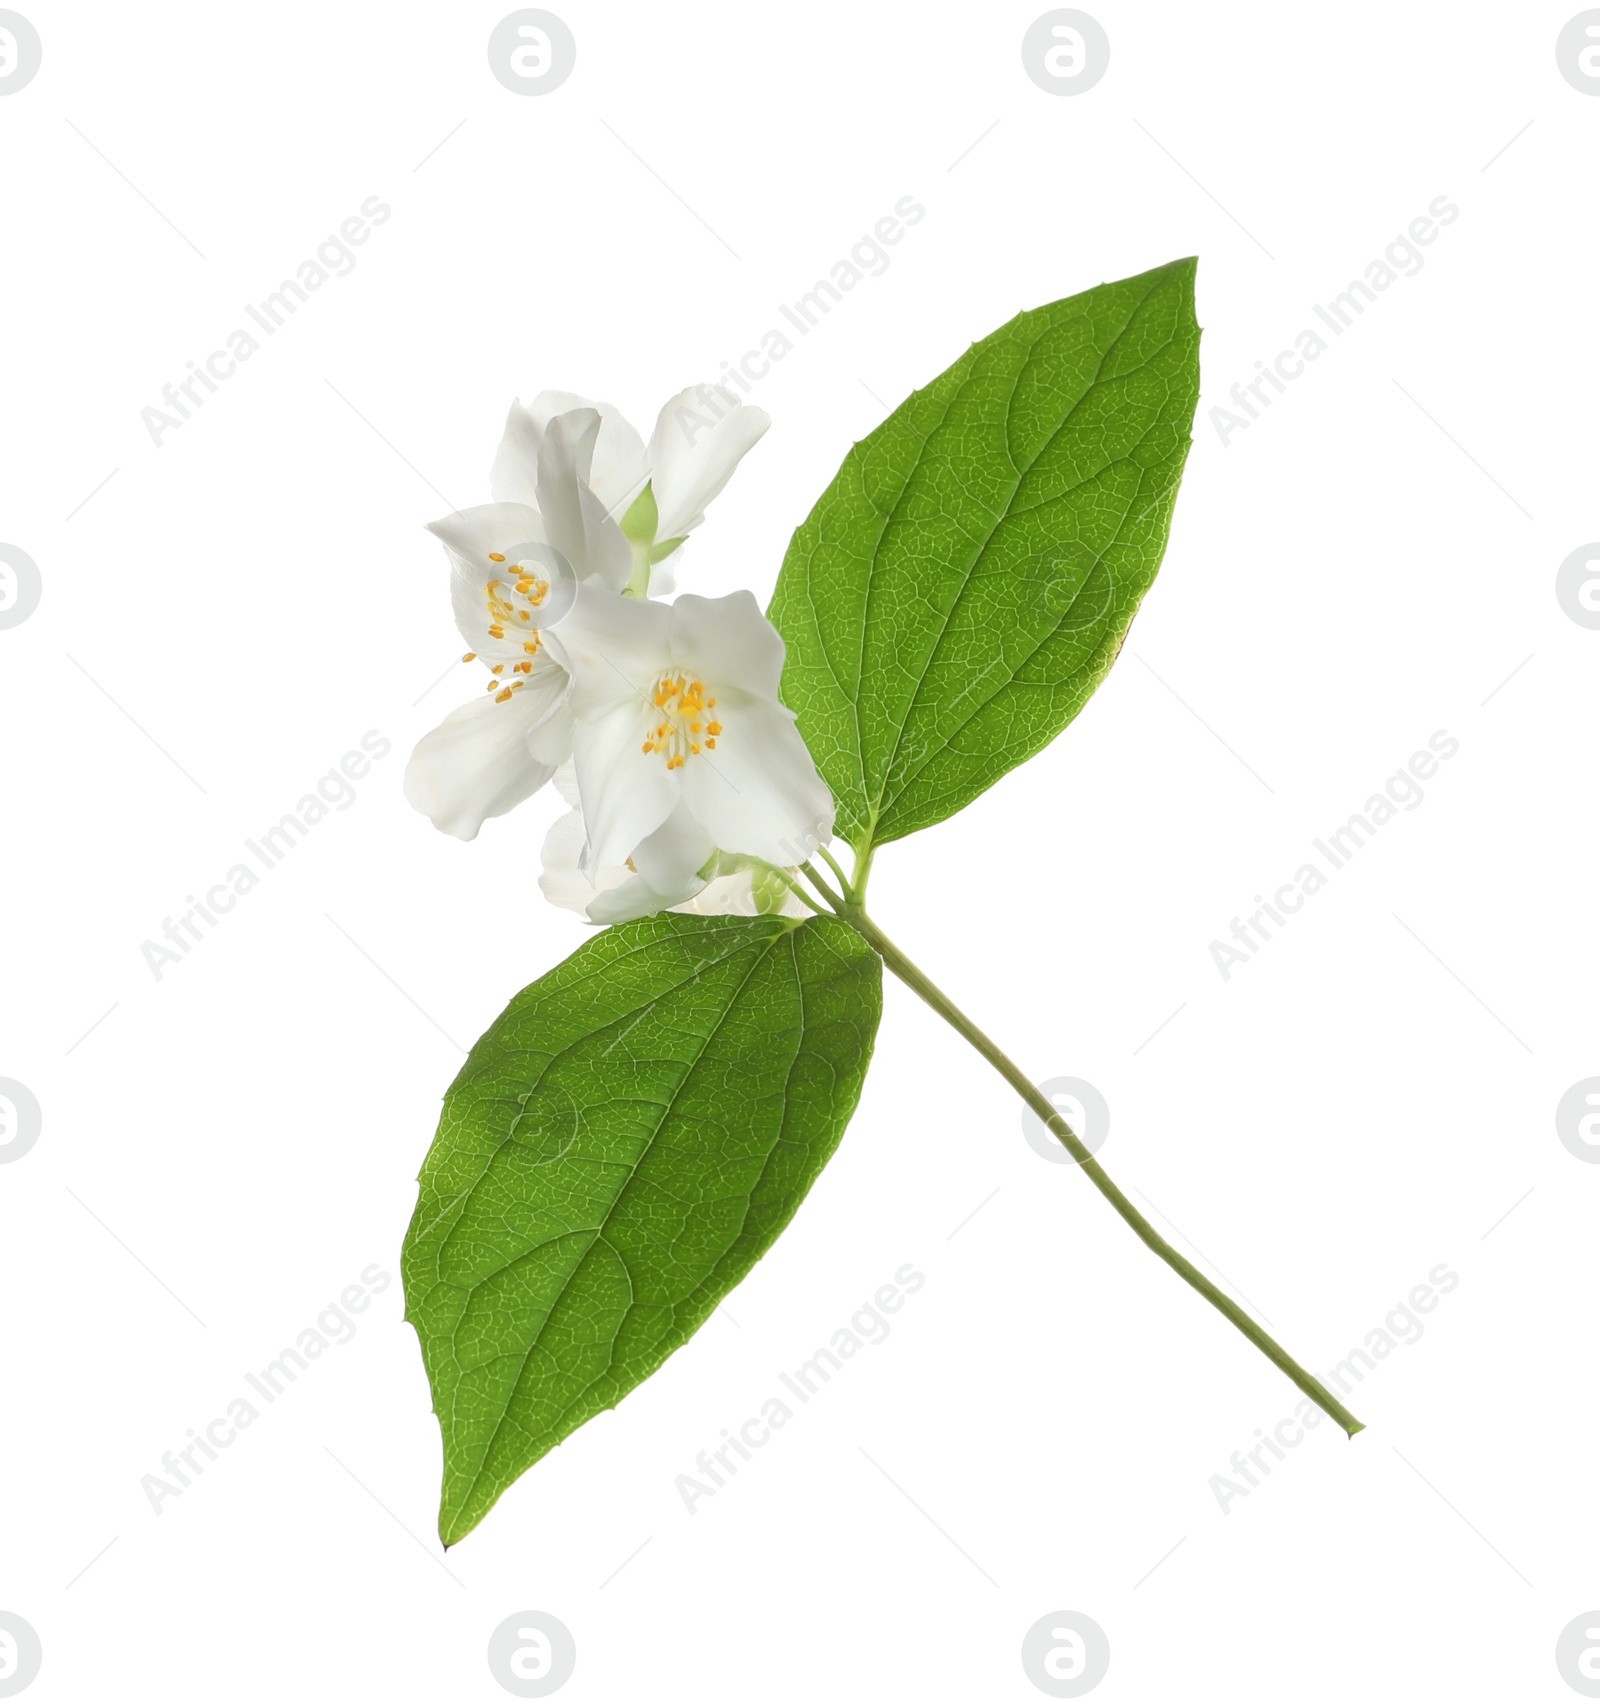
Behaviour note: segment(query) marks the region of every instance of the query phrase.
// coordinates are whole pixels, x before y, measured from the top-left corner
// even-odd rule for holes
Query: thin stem
[[[846,875],[842,867],[825,846],[819,846],[817,851],[830,867],[838,879],[842,893],[847,900],[858,903],[859,899],[850,880]]]
[[[842,916],[851,906],[832,889],[809,862],[802,862],[799,868],[828,903],[831,909]]]
[[[1163,1238],[1110,1178],[1068,1124],[1023,1072],[894,945],[858,906],[845,911],[841,916],[877,951],[887,966],[994,1066],[1071,1155],[1138,1237],[1223,1315],[1351,1437],[1364,1427],[1322,1382],[1296,1362],[1268,1333]]]
[[[789,875],[784,869],[765,862],[755,862],[765,873],[778,879],[816,915],[821,915],[824,911]]]
[[[633,566],[630,579],[624,591],[627,595],[638,598],[647,598],[651,571],[650,543],[637,540],[629,540]]]

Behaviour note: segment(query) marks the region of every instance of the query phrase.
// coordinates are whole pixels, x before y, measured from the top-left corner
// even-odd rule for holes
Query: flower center
[[[682,768],[690,757],[715,749],[724,726],[711,714],[718,703],[714,696],[708,696],[705,683],[674,671],[660,675],[651,693],[653,712],[641,751],[647,755],[664,755],[669,771]]]
[[[521,641],[524,658],[508,665],[503,661],[491,665],[491,690],[499,704],[511,700],[514,690],[525,685],[533,669],[533,658],[540,651],[541,635],[533,614],[549,595],[550,583],[524,565],[512,565],[483,585],[488,619],[488,633],[495,641],[505,641],[508,630]],[[505,565],[504,553],[488,553],[491,563]],[[469,661],[477,655],[468,653],[463,661]]]

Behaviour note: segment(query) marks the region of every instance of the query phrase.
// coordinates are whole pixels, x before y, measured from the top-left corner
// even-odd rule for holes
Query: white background
[[[502,1702],[484,1647],[507,1614],[545,1609],[576,1635],[572,1704],[1042,1701],[1019,1664],[1023,1632],[1057,1608],[1091,1614],[1113,1647],[1099,1701],[1562,1703],[1555,1637],[1600,1598],[1595,1562],[1595,1169],[1557,1143],[1557,1098],[1595,1073],[1595,667],[1600,641],[1557,604],[1556,566],[1600,531],[1595,507],[1594,168],[1600,105],[1561,80],[1553,49],[1568,6],[1092,6],[1112,41],[1109,74],[1075,99],[1038,90],[1018,54],[1036,6],[563,4],[578,69],[547,97],[509,94],[484,57],[499,6],[56,7],[29,2],[44,68],[0,107],[7,258],[1,534],[41,566],[38,612],[0,637],[6,856],[2,1074],[29,1085],[45,1111],[40,1143],[0,1173],[5,1399],[0,1601],[43,1638],[35,1702]],[[873,879],[881,922],[1035,1075],[1087,1077],[1113,1109],[1103,1162],[1266,1314],[1293,1352],[1325,1371],[1442,1262],[1461,1283],[1361,1385],[1354,1444],[1324,1423],[1224,1516],[1209,1480],[1295,1408],[1292,1387],[1135,1241],[1075,1171],[1034,1154],[1005,1086],[895,986],[858,1118],[792,1227],[688,1349],[532,1471],[447,1561],[432,1541],[440,1442],[398,1286],[398,1251],[442,1088],[506,999],[581,940],[534,886],[548,796],[459,843],[435,833],[399,792],[410,745],[470,694],[428,518],[481,499],[507,403],[553,385],[615,400],[646,428],[670,391],[718,375],[906,195],[927,217],[756,389],[775,422],[686,552],[685,587],[769,593],[787,540],[855,437],[1016,310],[1198,253],[1202,405],[1166,564],[1114,673],[1064,738],[953,821],[883,852]],[[927,1275],[883,1344],[866,1350],[692,1518],[673,1484],[906,1262]],[[140,1482],[372,1263],[396,1280],[337,1345],[157,1517]],[[1224,981],[1208,949],[1440,729],[1461,751],[1270,944]],[[140,949],[372,729],[394,745],[358,789],[159,982]],[[393,215],[300,313],[157,448],[139,417],[372,195]],[[1255,423],[1224,445],[1207,417],[1440,195],[1460,217]]]

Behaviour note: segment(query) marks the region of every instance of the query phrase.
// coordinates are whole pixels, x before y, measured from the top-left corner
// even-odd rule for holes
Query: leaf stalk
[[[884,934],[858,903],[839,906],[838,915],[880,955],[885,965],[989,1062],[1062,1145],[1138,1238],[1244,1335],[1308,1397],[1352,1437],[1365,1427],[1317,1377],[1300,1365],[1269,1333],[1158,1233],[1151,1223],[1116,1185],[1076,1133],[1021,1069]]]

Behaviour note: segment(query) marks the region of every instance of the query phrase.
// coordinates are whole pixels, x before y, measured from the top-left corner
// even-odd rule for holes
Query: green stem
[[[1111,1179],[1067,1123],[1024,1073],[902,953],[858,906],[841,909],[841,918],[878,952],[888,967],[966,1040],[1000,1073],[1070,1154],[1138,1237],[1263,1352],[1298,1388],[1352,1436],[1364,1427],[1322,1382],[1296,1362],[1268,1333],[1164,1239]]]
[[[817,852],[827,863],[837,877],[842,893],[847,900],[859,903],[859,899],[850,880],[846,875],[842,867],[825,846],[819,846]]]
[[[832,911],[842,916],[848,911],[852,904],[833,890],[810,862],[802,862],[799,868],[823,897]]]
[[[632,559],[632,573],[624,592],[631,597],[647,598],[651,569],[649,541],[629,540]]]
[[[854,901],[860,907],[864,907],[867,889],[875,848],[869,837],[862,845],[853,848],[854,858],[851,886]]]
[[[809,895],[791,878],[786,870],[759,859],[753,863],[765,873],[777,879],[801,901],[806,905],[813,915],[822,915],[825,910],[818,907],[815,900]]]

